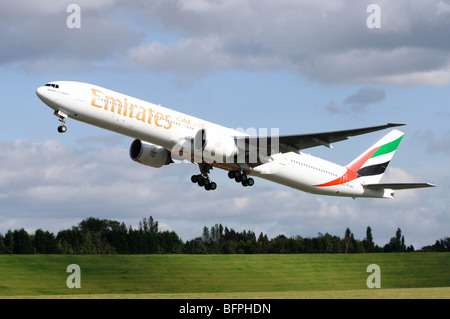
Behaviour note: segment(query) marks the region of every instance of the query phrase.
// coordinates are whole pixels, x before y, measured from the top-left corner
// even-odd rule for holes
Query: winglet
[[[390,127],[404,126],[408,124],[404,123],[387,123],[387,126]]]

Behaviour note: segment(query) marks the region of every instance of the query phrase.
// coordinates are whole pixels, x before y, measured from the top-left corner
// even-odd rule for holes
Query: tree
[[[163,231],[165,232],[159,232],[158,235],[158,240],[160,244],[160,251],[159,253],[167,254],[178,253],[182,253],[183,243],[182,241],[175,232]]]
[[[75,254],[80,253],[81,246],[84,241],[84,237],[82,231],[77,227],[74,226],[70,229],[68,229],[59,231],[56,237],[58,244],[57,244],[59,252],[65,254]]]
[[[364,249],[363,244],[361,241],[357,240],[354,238],[354,234],[350,232],[352,231],[348,228],[346,230],[344,239],[342,240],[344,248],[345,253],[360,253],[364,252]]]
[[[351,248],[353,234],[351,232],[349,228],[347,228],[345,232],[345,235],[343,240],[345,247],[345,253],[348,253],[349,248]]]
[[[43,229],[39,229],[35,231],[34,238],[34,242],[35,252],[39,254],[52,254],[57,252],[57,241],[53,233],[46,231],[41,230]]]
[[[224,235],[223,232],[223,226],[220,224],[214,224],[216,225],[211,227],[210,235],[210,240],[212,243],[219,244],[221,240],[222,240]]]
[[[94,234],[100,233],[100,234],[104,235],[108,232],[117,229],[123,229],[124,225],[123,222],[121,225],[118,221],[105,219],[100,219],[92,217],[88,217],[90,218],[85,219],[79,223],[78,228],[84,233],[88,232],[89,231],[93,233]]]
[[[209,243],[210,241],[210,234],[209,229],[205,226],[204,225],[202,236],[202,241],[205,243]]]
[[[257,245],[258,249],[258,253],[263,254],[267,253],[269,248],[269,241],[267,235],[265,235],[261,232],[258,238]]]
[[[289,252],[288,248],[289,246],[287,237],[284,235],[280,234],[269,242],[269,248],[268,252],[271,253],[281,254],[285,254]]]
[[[317,239],[318,245],[318,252],[323,253],[338,253],[341,251],[340,248],[340,238],[337,236],[333,236],[327,233],[324,235],[320,233]]]
[[[35,251],[33,251],[33,246],[31,238],[28,233],[24,230],[24,228],[19,229],[21,230],[16,230],[13,232],[14,244],[13,252],[17,254],[31,254]]]
[[[119,223],[112,225],[111,230],[112,231],[109,231],[104,235],[108,243],[110,243],[115,249],[117,253],[122,254],[128,254],[129,252],[128,239],[128,235],[127,228],[124,223]]]
[[[9,229],[5,235],[4,238],[4,250],[5,254],[13,254],[14,252],[14,237],[13,232]]]
[[[438,241],[439,250],[437,251],[450,251],[450,237],[446,237]]]
[[[444,237],[443,239],[437,240],[436,241],[434,245],[431,245],[422,247],[422,250],[425,251],[447,252],[449,252],[450,250],[450,237]]]
[[[151,215],[148,219],[148,221],[146,217],[144,217],[142,221],[139,222],[139,230],[143,230],[144,232],[159,233],[158,224],[157,220],[156,223]]]
[[[366,253],[367,252],[373,252],[375,247],[373,240],[372,232],[371,227],[368,226],[366,230],[366,236],[364,240],[363,241],[363,245]]]
[[[402,236],[400,227],[396,230],[396,235],[390,239],[389,243],[384,246],[384,251],[387,252],[405,252],[406,250],[405,241],[404,236]]]
[[[5,249],[3,237],[0,233],[0,254],[4,254],[5,253]]]
[[[104,232],[108,229],[108,225],[107,220],[103,219],[93,218],[95,217],[90,217],[85,219],[80,222],[78,227],[83,233],[90,232],[94,234]]]
[[[183,252],[187,254],[207,254],[208,250],[206,246],[201,237],[198,237],[194,239],[186,242],[184,247]]]
[[[152,233],[159,233],[158,224],[157,220],[156,223],[151,215],[148,220],[148,231]]]

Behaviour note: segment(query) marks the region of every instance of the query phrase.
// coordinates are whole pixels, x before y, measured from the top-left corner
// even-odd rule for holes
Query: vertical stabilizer
[[[362,184],[375,184],[379,182],[394,154],[404,135],[404,133],[397,130],[393,130],[381,139],[366,151],[346,166],[349,170],[358,174],[358,178]]]

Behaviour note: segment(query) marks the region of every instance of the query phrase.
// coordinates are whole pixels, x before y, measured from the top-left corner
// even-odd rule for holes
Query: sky
[[[159,221],[160,229],[174,231],[185,241],[201,236],[203,227],[221,224],[237,231],[250,230],[258,234],[312,237],[326,233],[343,237],[347,227],[360,240],[365,238],[367,226],[371,227],[375,243],[382,246],[401,228],[407,245],[418,249],[450,235],[450,167],[450,2],[434,0],[361,1],[251,0],[164,0],[142,1],[105,0],[50,0],[34,1],[19,0],[0,2],[0,91],[2,99],[0,121],[0,233],[22,228],[31,233],[40,228],[54,232],[74,226],[87,217],[117,220],[135,228],[145,216]],[[137,164],[129,158],[128,151],[132,139],[73,120],[67,120],[68,133],[57,133],[58,120],[34,93],[37,87],[55,80],[81,81],[95,84],[232,128],[278,129],[281,134],[297,134],[356,128],[393,122],[409,124],[400,128],[405,135],[382,180],[386,182],[430,182],[438,187],[396,192],[395,199],[353,199],[312,195],[257,178],[253,187],[244,188],[227,178],[225,171],[214,169],[210,176],[218,185],[217,191],[207,192],[190,182],[190,176],[199,172],[192,163],[174,164],[157,169]],[[342,165],[347,164],[384,135],[386,131],[356,137],[334,144],[332,149],[317,147],[305,151]]]

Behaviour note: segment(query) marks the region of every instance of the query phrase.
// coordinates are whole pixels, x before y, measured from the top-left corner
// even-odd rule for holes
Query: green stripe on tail
[[[397,139],[393,141],[383,145],[379,147],[377,151],[371,156],[371,158],[389,153],[395,151],[400,143],[404,135],[402,135]]]

